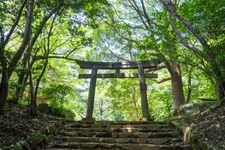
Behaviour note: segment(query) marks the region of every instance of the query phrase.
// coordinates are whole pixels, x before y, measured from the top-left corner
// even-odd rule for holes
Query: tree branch
[[[14,70],[19,60],[23,54],[27,46],[30,41],[31,31],[31,26],[33,18],[34,1],[35,0],[29,0],[28,3],[28,10],[26,18],[26,22],[24,32],[25,33],[23,39],[23,40],[18,50],[14,56],[13,57],[9,64],[8,69],[8,77],[10,78],[12,73]]]
[[[20,19],[22,15],[23,10],[27,1],[28,0],[24,0],[24,2],[23,2],[19,11],[16,19],[8,34],[7,35],[5,40],[3,44],[1,45],[3,48],[4,50],[4,48],[8,42],[12,35],[16,27],[17,26]]]
[[[173,22],[172,16],[173,15],[169,14],[169,21],[173,31],[174,31],[180,40],[181,43],[187,48],[193,52],[198,56],[202,58],[207,60],[207,56],[202,52],[194,46],[188,43],[188,42],[181,34],[178,30]]]
[[[38,30],[34,36],[31,41],[31,46],[33,47],[34,44],[39,36],[42,32],[42,30],[44,27],[46,23],[51,17],[54,13],[56,16],[55,12],[56,14],[57,10],[58,12],[61,7],[60,5],[55,8],[46,16],[45,17],[40,24]]]
[[[172,6],[167,4],[172,3],[171,0],[167,0],[167,2],[164,0],[160,0],[164,6],[167,11],[173,16],[177,19],[192,33],[198,40],[202,46],[206,51],[208,55],[209,58],[213,56],[212,51],[211,53],[210,48],[206,41],[200,33],[193,27],[192,26],[188,21],[177,13],[173,7],[170,7]]]
[[[46,59],[63,59],[73,61],[75,61],[76,63],[77,59],[76,59],[63,56],[33,56],[33,59],[36,61]]]
[[[158,71],[159,70],[167,68],[167,65],[163,62],[161,63],[156,67],[158,68],[150,68],[144,70],[147,72]]]
[[[142,8],[144,13],[145,18],[146,18],[147,22],[151,28],[152,27],[152,23],[153,24],[157,26],[159,26],[157,24],[150,20],[150,18],[148,14],[147,13],[145,5],[143,0],[139,0],[141,1]]]
[[[107,47],[106,47],[110,52],[112,55],[121,60],[127,61],[131,61],[129,60],[128,60],[117,55],[111,50]]]
[[[136,39],[132,39],[124,36],[119,32],[118,28],[114,25],[109,23],[110,22],[104,21],[105,23],[112,27],[121,38],[134,43],[138,45],[139,44]],[[128,25],[131,29],[132,27]]]
[[[164,78],[160,80],[156,80],[152,79],[152,81],[154,81],[158,84],[164,83],[164,82],[172,80],[171,79],[171,77],[167,77],[169,78]]]
[[[145,22],[143,16],[143,15],[137,5],[135,1],[133,0],[133,4],[130,0],[128,0],[129,2],[137,13],[145,27],[147,28],[145,29],[149,29],[149,27]]]

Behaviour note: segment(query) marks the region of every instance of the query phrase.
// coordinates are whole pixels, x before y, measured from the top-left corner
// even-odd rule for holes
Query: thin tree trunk
[[[173,3],[170,1],[168,1],[160,0],[165,7],[165,8],[169,13],[169,18],[170,24],[173,30],[177,35],[179,38],[181,43],[190,50],[208,62],[212,65],[211,67],[213,75],[214,75],[217,82],[217,90],[218,96],[221,101],[221,104],[225,103],[224,100],[225,102],[225,75],[222,75],[221,72],[225,71],[223,70],[219,67],[215,67],[215,59],[214,61],[215,56],[212,50],[208,44],[207,45],[207,41],[202,34],[195,29],[185,18],[180,15],[174,10],[173,10]],[[204,51],[203,52],[193,45],[189,44],[187,40],[183,37],[181,33],[175,26],[172,19],[172,16],[178,20],[183,24],[188,31],[192,33],[194,37],[196,37],[202,46],[202,47]],[[218,65],[224,66],[222,63]],[[172,5],[168,5],[171,4],[172,4]]]
[[[8,78],[8,74],[7,71],[6,71],[3,69],[1,80],[0,87],[0,115],[4,113],[4,108],[8,95],[8,87],[9,85],[8,80],[9,82]]]
[[[25,74],[24,81],[22,85],[23,85],[21,91],[20,96],[18,96],[22,99],[24,96],[24,92],[28,84],[28,80],[29,76],[28,74]]]
[[[16,94],[15,103],[18,103],[19,100],[23,94],[23,90],[26,82],[24,81],[26,77],[25,76],[25,71],[24,69],[26,68],[27,62],[29,58],[29,52],[30,54],[32,50],[35,43],[39,36],[42,32],[42,28],[43,29],[45,25],[52,16],[52,15],[56,13],[60,10],[61,6],[58,5],[58,6],[54,9],[46,16],[44,18],[40,24],[38,30],[32,39],[31,42],[29,49],[28,48],[26,53],[25,51],[23,58],[22,65],[23,66],[21,71],[20,72],[18,80],[18,85],[19,85],[16,89]]]
[[[38,116],[37,115],[37,106],[34,95],[34,89],[32,76],[32,72],[30,70],[29,74],[29,78],[30,92],[30,115],[34,117]]]
[[[4,33],[2,28],[0,25],[0,39],[1,37],[0,46],[0,60],[2,68],[0,87],[0,115],[3,114],[4,110],[4,108],[8,95],[8,86],[9,84],[7,68],[7,60],[4,53],[4,49],[2,45],[4,41]]]
[[[0,85],[0,114],[3,114],[4,110],[4,108],[8,95],[9,79],[7,59],[4,52],[5,48],[5,47],[8,43],[22,15],[23,10],[27,1],[25,0],[24,0],[21,6],[16,19],[11,28],[9,32],[6,36],[6,39],[4,39],[4,33],[3,28],[0,24],[0,32],[1,36],[0,47],[0,60],[2,68],[2,75]]]
[[[217,82],[217,93],[219,98],[221,102],[221,105],[225,106],[225,82]]]
[[[30,56],[28,56],[29,60],[28,58],[28,70],[29,68],[28,72],[25,77],[24,82],[27,82],[29,78],[29,85],[30,99],[29,110],[29,114],[34,117],[38,116],[37,115],[37,106],[35,98],[35,94],[33,82],[32,69],[33,63],[34,65],[35,60],[33,58],[30,62]],[[25,88],[24,86],[22,90],[25,90]],[[25,86],[25,83],[24,84]]]
[[[26,47],[29,42],[29,40],[31,32],[31,24],[33,16],[33,14],[34,0],[31,0],[27,3],[29,3],[28,8],[27,18],[26,20],[25,31],[24,29],[25,34],[23,38],[23,41],[20,46],[17,52],[12,59],[7,68],[7,62],[6,58],[4,54],[4,48],[7,43],[4,40],[3,46],[1,41],[0,52],[0,56],[2,65],[2,69],[3,69],[1,82],[0,87],[0,113],[2,114],[4,109],[5,103],[7,99],[8,95],[9,80],[11,76],[13,71],[14,71],[16,66],[24,51]],[[21,15],[21,12],[13,27],[16,26]],[[12,33],[14,29],[11,31],[10,29],[10,37]],[[20,11],[22,11],[24,6],[25,5],[23,5]],[[7,36],[8,39],[11,38]],[[25,0],[24,3],[26,2]]]
[[[37,101],[37,95],[39,87],[40,82],[43,77],[45,72],[47,68],[48,63],[48,59],[46,59],[43,69],[41,73],[36,82],[35,90],[34,95],[34,100]]]
[[[186,103],[189,103],[191,98],[192,86],[192,72],[193,68],[192,66],[188,72],[188,85],[187,92]]]
[[[35,61],[34,60],[33,58],[30,62],[30,57],[29,55],[28,63],[29,71],[28,75],[29,79],[29,83],[30,97],[30,105],[29,110],[30,108],[29,112],[31,116],[36,117],[37,115],[37,106],[35,98],[35,94],[33,82],[32,71],[32,67]]]
[[[225,62],[224,61],[220,64],[223,66],[222,69],[221,69],[223,73],[222,72],[223,79],[222,77],[222,81],[219,82],[221,82],[220,85],[220,92],[219,90],[220,94],[221,105],[225,106]]]
[[[18,62],[22,56],[26,48],[30,41],[31,31],[31,26],[33,18],[34,1],[36,0],[29,0],[28,3],[28,8],[26,22],[24,31],[24,35],[23,40],[18,50],[10,62],[8,68],[8,78],[10,79],[11,76]]]
[[[199,55],[200,53],[202,54],[202,52],[201,51],[196,49],[194,50],[196,54],[197,54],[205,59],[208,60],[213,57],[213,54],[211,50],[210,49],[209,45],[208,45],[206,40],[203,35],[199,34],[201,33],[199,32],[183,17],[176,12],[174,1],[169,1],[171,0],[166,1],[164,0],[160,0],[164,6],[165,9],[169,12],[169,16],[173,17],[180,21],[180,23],[182,23],[188,31],[192,33],[198,40],[202,46],[209,57],[206,57],[206,55]],[[192,48],[188,47],[187,48],[191,50],[191,49],[193,50]],[[173,29],[177,35],[178,32],[177,32]],[[181,42],[184,40],[182,37]],[[187,45],[183,43],[185,47]],[[172,25],[173,23],[170,25],[173,26],[175,25]],[[180,37],[179,34],[178,37]]]
[[[20,93],[19,98],[23,98],[24,92],[27,86],[28,84],[29,86],[29,81],[28,83],[29,79],[28,81],[29,77],[29,73],[28,70],[31,70],[35,61],[34,58],[29,65],[27,69],[27,72],[24,72],[24,77],[21,89],[21,93],[20,91],[19,95]]]
[[[104,111],[103,108],[104,102],[103,104],[103,99],[100,99],[99,107],[100,115],[101,120],[103,120],[103,115]]]
[[[171,76],[172,92],[173,99],[174,111],[175,113],[179,112],[181,106],[184,104],[185,100],[184,96],[183,87],[181,72],[180,67],[177,63],[173,62],[175,63],[170,63],[170,65],[168,67],[169,72]]]
[[[30,87],[32,87],[31,90],[31,114],[32,116],[36,116],[37,114],[37,96],[40,82],[43,77],[45,72],[47,68],[48,62],[48,57],[47,57],[44,64],[42,71],[38,78],[37,77],[36,84],[35,88],[34,90],[33,83],[29,83],[31,84]],[[45,56],[48,56],[50,51],[50,39],[54,23],[55,19],[56,19],[56,15],[55,15],[51,24],[50,30],[48,34],[47,50],[45,47]],[[31,69],[36,59],[34,58],[36,57],[33,57],[32,62],[32,64],[30,68]],[[30,77],[31,81],[29,82],[32,82],[32,74]],[[31,47],[34,45],[31,43],[32,44]],[[53,13],[50,14],[53,15]]]
[[[19,77],[17,83],[19,85],[16,89],[16,96],[14,100],[15,103],[19,103],[18,102],[21,97],[25,84],[24,85],[25,81],[24,83],[25,78],[25,74],[26,74],[24,69],[25,69],[27,65],[27,61],[28,61],[30,56],[29,54],[25,52],[23,57],[22,64],[22,69],[20,70]]]

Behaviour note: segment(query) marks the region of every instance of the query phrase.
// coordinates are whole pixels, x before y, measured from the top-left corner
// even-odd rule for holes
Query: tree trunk
[[[175,113],[179,112],[181,106],[184,104],[185,100],[183,90],[183,86],[181,73],[180,66],[176,63],[174,62],[169,64],[168,69],[170,73],[171,77],[172,91],[173,100],[174,110]]]
[[[192,73],[193,67],[190,67],[189,71],[188,69],[188,87],[187,92],[186,103],[189,103],[191,98],[192,86]]]
[[[23,41],[20,46],[18,50],[12,59],[7,68],[7,61],[4,54],[4,48],[7,43],[4,40],[4,44],[2,45],[3,41],[2,43],[3,40],[1,40],[0,53],[0,57],[2,65],[2,69],[3,69],[1,81],[0,86],[0,113],[2,114],[4,109],[5,103],[7,99],[8,95],[8,92],[9,80],[16,66],[24,51],[26,47],[29,42],[29,40],[31,32],[31,24],[33,16],[33,12],[34,0],[29,0],[28,11],[27,15],[25,28],[24,33]],[[18,21],[17,19],[16,24]],[[21,10],[22,11],[23,7]],[[16,25],[15,23],[14,26]],[[25,0],[24,2],[26,2]],[[20,19],[20,16],[19,17]]]
[[[4,51],[4,47],[2,45],[4,41],[4,33],[2,28],[0,25],[0,62],[2,69],[1,77],[0,88],[0,115],[4,113],[4,108],[8,95],[8,88],[9,84],[8,81],[9,83],[7,68],[7,58],[5,56]]]
[[[22,94],[22,90],[25,85],[24,84],[24,79],[25,75],[24,71],[21,71],[19,75],[18,82],[17,80],[18,87],[16,89],[16,93],[15,91],[16,97],[15,95],[14,103],[16,103],[17,104],[19,100],[20,99]]]
[[[9,82],[8,78],[8,74],[7,71],[3,70],[2,75],[0,86],[0,115],[4,113],[4,108],[8,95],[8,87],[9,85],[8,80]]]
[[[23,65],[22,69],[19,74],[18,83],[19,86],[16,89],[16,94],[15,103],[18,103],[19,99],[22,97],[24,89],[26,82],[26,76],[25,76],[26,74],[24,69],[26,68],[27,62],[29,59],[30,55],[29,55],[31,52],[36,41],[42,32],[43,29],[45,25],[52,16],[54,14],[58,12],[56,11],[59,11],[62,6],[59,5],[54,9],[46,16],[44,18],[40,24],[38,30],[35,34],[31,41],[30,46],[26,51],[24,54],[22,63],[22,67]]]
[[[221,105],[225,106],[225,82],[217,82],[217,93],[219,98],[221,102]]]
[[[47,57],[44,64],[42,71],[38,78],[37,77],[35,88],[34,87],[32,79],[32,74],[31,70],[33,65],[36,60],[35,58],[32,59],[30,67],[29,66],[30,72],[30,84],[31,102],[31,109],[30,114],[33,116],[37,116],[37,96],[40,82],[43,77],[47,67],[48,63],[48,57]],[[48,20],[61,6],[60,6],[55,9],[46,17],[45,18],[41,24],[40,30],[37,33],[31,42],[28,49],[30,49],[31,50],[34,44],[34,43],[39,35],[41,34],[41,30],[44,26],[44,25]],[[50,51],[50,39],[53,27],[53,24],[56,18],[56,14],[51,24],[50,30],[48,36],[47,51],[45,51],[45,56],[48,56]],[[27,58],[30,59],[30,57]],[[29,60],[28,61],[29,63]]]
[[[16,96],[14,100],[15,103],[19,103],[18,102],[21,97],[25,84],[24,85],[25,78],[26,72],[25,74],[25,69],[27,65],[27,61],[28,61],[30,56],[29,54],[25,52],[23,57],[22,64],[22,69],[20,70],[19,77],[17,83],[19,85],[16,89]]]
[[[30,91],[30,103],[31,101],[30,105],[30,109],[29,107],[30,114],[32,117],[36,117],[37,115],[37,104],[35,99],[34,88],[33,83],[32,74],[30,71],[29,75],[29,79]]]
[[[160,0],[164,7],[169,13],[169,18],[170,24],[173,30],[176,34],[180,40],[180,41],[185,47],[193,52],[201,58],[208,62],[211,66],[212,72],[214,77],[217,82],[217,93],[222,105],[224,105],[225,97],[225,77],[224,73],[225,69],[221,69],[225,64],[224,65],[224,61],[218,65],[220,65],[220,67],[216,66],[217,62],[214,62],[216,57],[217,56],[213,53],[213,49],[208,45],[207,40],[195,27],[182,16],[177,12],[173,9],[173,5],[169,5],[171,1]],[[195,44],[190,44],[188,41],[176,27],[173,21],[173,17],[176,19],[174,20],[179,20],[179,22],[183,24],[186,29],[197,39],[201,45],[203,49],[203,51],[202,51],[197,47],[193,45]]]
[[[0,86],[0,114],[2,114],[4,109],[5,104],[8,96],[9,76],[8,68],[7,59],[4,53],[5,46],[7,45],[16,27],[17,26],[20,19],[22,15],[23,10],[26,5],[27,0],[24,0],[21,6],[17,16],[14,23],[13,24],[5,38],[3,28],[4,27],[0,26],[1,41],[0,42],[0,60],[2,68],[2,74]]]
[[[31,26],[33,18],[34,1],[36,0],[30,0],[26,3],[28,3],[28,9],[27,14],[25,27],[24,31],[24,35],[23,40],[19,48],[16,53],[13,57],[8,66],[8,78],[10,78],[13,72],[14,71],[16,66],[23,54],[26,48],[30,41],[31,31],[32,26]]]
[[[48,63],[48,59],[47,58],[43,67],[42,71],[37,80],[36,83],[34,94],[34,100],[37,101],[37,96],[40,82],[44,75],[47,68]]]

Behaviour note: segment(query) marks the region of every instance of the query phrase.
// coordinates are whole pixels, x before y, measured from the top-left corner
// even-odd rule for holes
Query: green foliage
[[[25,141],[23,140],[18,141],[15,145],[14,148],[18,150],[22,150],[23,149],[23,145],[25,145]]]
[[[68,119],[72,119],[73,120],[76,116],[75,112],[72,111],[71,108],[69,110],[67,107],[72,104],[67,100],[65,99],[66,95],[72,92],[72,88],[66,85],[60,84],[50,84],[48,88],[45,88],[41,90],[41,91],[43,95],[48,101],[50,104],[50,108],[51,106],[53,110],[52,110],[55,115],[63,116],[64,117]]]
[[[71,120],[75,120],[76,116],[76,114],[73,110],[69,109],[65,106],[63,106],[59,104],[51,104],[50,109],[52,114],[58,116],[64,117],[66,119]]]
[[[118,121],[126,120],[125,116],[124,115],[121,111],[115,110],[114,112],[113,110],[112,116],[113,120]]]
[[[49,87],[42,89],[42,93],[46,96],[47,96],[47,98],[52,100],[54,101],[59,99],[60,100],[63,102],[65,97],[68,93],[72,92],[71,86],[70,88],[68,85],[60,84],[50,84]]]
[[[154,119],[158,121],[162,121],[168,119],[172,114],[173,109],[172,108],[172,101],[170,85],[168,83],[164,83],[160,85],[158,85],[154,84],[149,87],[153,87],[149,90],[149,98],[148,96],[149,101],[149,105],[150,111]]]

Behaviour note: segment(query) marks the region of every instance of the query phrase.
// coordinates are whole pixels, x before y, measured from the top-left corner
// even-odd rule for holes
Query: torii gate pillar
[[[148,106],[147,91],[146,93],[147,89],[147,85],[145,81],[144,72],[143,66],[141,64],[138,66],[139,72],[139,77],[140,87],[141,101],[142,115],[143,119],[149,121],[151,118],[150,114],[149,116]]]
[[[97,69],[92,69],[92,73],[90,82],[89,91],[87,103],[87,106],[86,119],[94,119],[92,118],[93,112],[94,103],[95,91],[96,87],[97,73]]]

